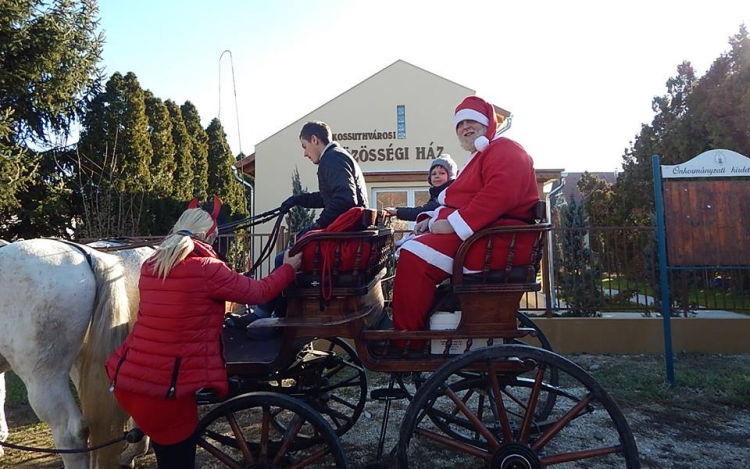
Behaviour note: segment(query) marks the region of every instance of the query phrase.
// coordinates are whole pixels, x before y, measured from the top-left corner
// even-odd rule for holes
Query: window
[[[428,188],[411,188],[397,189],[393,189],[373,189],[375,204],[374,208],[379,209],[383,209],[386,207],[410,207],[421,206],[428,202],[430,197]],[[411,231],[414,226],[414,222],[405,221],[393,218],[392,225],[395,231],[406,230]]]

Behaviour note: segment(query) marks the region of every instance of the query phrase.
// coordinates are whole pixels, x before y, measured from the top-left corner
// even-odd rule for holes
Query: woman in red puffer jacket
[[[222,331],[226,301],[255,305],[273,298],[294,281],[301,262],[301,254],[291,257],[285,256],[283,265],[263,280],[257,281],[233,271],[213,251],[211,244],[216,235],[216,217],[219,211],[219,200],[215,197],[213,214],[197,208],[197,200],[193,201],[155,252],[142,266],[139,285],[140,297],[138,317],[131,332],[123,344],[109,358],[106,368],[115,396],[120,404],[151,439],[160,469],[194,468],[196,446],[194,433],[198,423],[197,405],[194,392],[202,388],[215,389],[221,397],[226,394],[228,383],[223,356]]]

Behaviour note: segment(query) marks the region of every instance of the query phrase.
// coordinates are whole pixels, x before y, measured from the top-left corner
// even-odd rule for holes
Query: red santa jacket
[[[419,220],[426,216],[431,216],[430,227],[437,220],[447,219],[455,231],[455,235],[444,235],[428,233],[417,237],[404,244],[402,248],[415,254],[427,262],[451,274],[453,257],[461,242],[482,228],[489,226],[523,224],[523,220],[530,219],[533,208],[539,199],[533,160],[520,145],[512,140],[500,137],[491,142],[486,149],[473,155],[452,184],[438,196],[439,207],[434,211],[421,214]],[[518,235],[513,265],[519,265],[529,262],[534,235]],[[505,265],[510,236],[496,236],[492,265],[497,268]],[[476,272],[482,268],[484,248],[478,242],[468,253],[464,272]]]
[[[111,355],[106,364],[106,370],[113,387],[140,394],[171,399],[193,395],[199,388],[207,387],[225,395],[228,385],[223,354],[222,331],[226,301],[253,304],[265,302],[275,297],[295,279],[295,270],[286,263],[263,280],[257,281],[232,271],[214,252],[208,245],[196,241],[196,250],[174,267],[166,279],[156,278],[148,261],[143,264],[139,284],[140,297],[139,312],[135,325],[123,344]]]

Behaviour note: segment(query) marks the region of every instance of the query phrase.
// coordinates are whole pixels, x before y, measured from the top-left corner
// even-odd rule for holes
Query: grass
[[[750,294],[743,292],[738,292],[716,289],[694,288],[689,290],[687,300],[689,304],[708,309],[747,310],[750,306]],[[602,291],[606,293],[612,290],[650,296],[655,296],[654,289],[647,283],[616,276],[611,276],[601,280]],[[628,304],[628,299],[613,297],[604,301],[608,305],[619,305]],[[672,294],[681,295],[679,287]],[[738,311],[746,313],[746,311]]]
[[[711,406],[722,406],[747,408],[750,404],[750,360],[737,358],[740,356],[722,355],[679,354],[674,358],[675,387],[671,387],[667,384],[664,357],[649,355],[639,355],[636,367],[631,360],[623,360],[605,356],[570,356],[573,361],[579,362],[621,405],[630,407],[653,404],[663,404],[685,409],[702,410]]]
[[[6,407],[11,407],[28,404],[28,402],[25,385],[23,383],[17,375],[11,371],[5,373],[6,389]]]

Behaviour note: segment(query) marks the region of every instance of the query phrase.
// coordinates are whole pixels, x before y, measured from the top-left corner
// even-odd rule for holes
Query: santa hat
[[[486,134],[475,139],[474,145],[477,151],[483,151],[489,144],[496,134],[498,121],[494,108],[491,104],[476,96],[468,96],[455,108],[454,124],[455,129],[461,121],[468,120],[475,121],[487,127]]]

